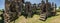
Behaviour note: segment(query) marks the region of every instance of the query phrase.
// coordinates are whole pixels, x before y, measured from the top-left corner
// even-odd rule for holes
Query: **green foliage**
[[[3,9],[1,10],[0,11],[1,12],[3,12],[5,10]]]
[[[55,10],[58,12],[60,12],[60,9]]]
[[[59,8],[60,10],[60,5]]]

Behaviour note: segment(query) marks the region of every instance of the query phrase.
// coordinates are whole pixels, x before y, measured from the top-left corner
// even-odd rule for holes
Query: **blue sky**
[[[4,9],[5,8],[4,5],[5,0],[0,0],[0,9]],[[41,0],[24,0],[26,1],[24,2],[29,1],[33,4],[33,3],[37,3],[37,4],[41,2]],[[52,3],[53,2],[57,4],[57,6],[60,6],[60,0],[50,0],[48,1]]]

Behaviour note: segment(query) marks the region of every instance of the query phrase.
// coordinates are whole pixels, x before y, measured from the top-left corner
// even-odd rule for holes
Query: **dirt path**
[[[23,18],[25,19],[23,19],[18,23],[26,23],[27,19]]]
[[[27,21],[27,19],[23,17],[24,18],[19,18],[21,19],[19,23],[26,23]]]
[[[60,18],[56,18],[52,20],[51,23],[60,23]]]
[[[24,19],[26,18],[24,16],[20,16],[16,21],[16,23],[60,23],[60,15],[55,16],[47,19],[48,20],[44,22],[39,20],[40,16],[36,15],[34,15],[33,18]],[[59,12],[56,14],[60,14]]]

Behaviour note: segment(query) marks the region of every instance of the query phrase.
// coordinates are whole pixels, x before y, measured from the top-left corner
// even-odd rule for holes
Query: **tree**
[[[60,5],[59,8],[60,10]]]

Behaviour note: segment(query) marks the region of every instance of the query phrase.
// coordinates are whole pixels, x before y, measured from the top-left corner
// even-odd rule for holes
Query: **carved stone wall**
[[[22,8],[24,1],[25,0],[5,0],[5,9],[3,17],[4,15],[4,23],[10,23],[11,20],[15,20],[10,18],[12,18],[16,17],[14,16],[19,17],[21,14]],[[17,15],[15,15],[16,12]],[[11,15],[12,15],[12,16],[11,17]]]

